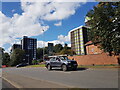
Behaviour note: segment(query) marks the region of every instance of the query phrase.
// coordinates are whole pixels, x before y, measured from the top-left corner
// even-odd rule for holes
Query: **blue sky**
[[[15,33],[11,33],[14,34],[8,37],[12,38],[12,41],[8,42],[7,41],[2,44],[5,49],[8,50],[11,46],[14,43],[18,43],[19,40],[15,40],[17,37],[17,39],[22,38],[22,34],[26,33],[26,35],[31,36],[29,37],[37,38],[38,41],[40,41],[38,45],[38,47],[41,47],[41,43],[44,41],[45,44],[44,45],[49,41],[50,42],[52,42],[56,44],[61,42],[63,45],[63,43],[67,43],[70,44],[70,41],[64,40],[68,38],[68,32],[74,28],[75,28],[81,25],[84,25],[85,16],[89,10],[90,10],[99,2],[88,2],[84,4],[68,4],[66,6],[68,5],[68,7],[63,8],[69,11],[66,11],[61,8],[62,7],[58,7],[59,5],[55,7],[56,12],[60,13],[59,12],[59,8],[60,8],[62,17],[57,14],[55,15],[58,15],[58,18],[56,16],[48,15],[46,14],[50,14],[45,11],[46,13],[45,12],[46,17],[44,16],[43,18],[42,16],[40,13],[39,9],[32,10],[31,7],[29,8],[26,6],[22,7],[21,4],[21,2],[5,2],[3,3],[2,4],[2,15],[4,15],[4,17],[8,19],[7,21],[8,23],[8,21],[13,23],[13,20],[17,29],[12,32],[17,32]],[[27,13],[28,17],[33,18],[35,18],[35,19],[33,19],[34,23],[30,23],[31,27],[28,27],[28,32],[26,32],[25,33],[25,29],[27,31],[27,24],[24,31],[20,34],[17,33],[22,32],[21,28],[19,28],[21,30],[18,30],[18,27],[20,26],[15,23],[19,23],[20,25],[20,22],[17,22],[24,16],[23,13]],[[35,30],[30,29],[33,28],[40,30],[40,28],[45,28],[45,32],[44,33],[35,31],[36,33],[33,34],[32,32]],[[26,25],[28,19],[29,23],[30,22],[28,18],[25,22]],[[36,7],[40,6],[38,5],[36,4]],[[22,19],[23,23],[21,24],[24,24],[24,19],[23,21]],[[36,14],[34,15],[32,17],[32,14]],[[42,26],[37,26],[39,24]],[[11,28],[10,24],[9,27],[10,29]],[[31,9],[31,11],[31,12],[28,11]],[[39,16],[42,17],[42,18],[39,18]],[[17,14],[16,16],[15,18],[15,14]],[[28,33],[30,31],[31,31],[31,33]],[[53,10],[51,13],[54,12]],[[52,5],[49,6],[52,7]],[[71,11],[68,10],[72,9],[71,10]],[[36,16],[38,18],[36,19]],[[12,29],[8,30],[10,31]],[[62,5],[64,6],[63,3]],[[66,16],[63,15],[65,14]],[[34,25],[33,27],[31,26]],[[35,15],[39,15],[37,16]],[[2,19],[4,19],[3,17]],[[13,24],[12,26],[14,26]],[[17,36],[18,34],[18,38]],[[62,11],[63,10],[63,13]],[[62,40],[64,41],[61,41]]]

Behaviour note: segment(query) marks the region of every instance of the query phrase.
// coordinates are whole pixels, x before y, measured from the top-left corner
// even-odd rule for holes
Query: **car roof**
[[[66,56],[68,55],[57,55],[55,56],[47,56],[50,58],[55,57]]]

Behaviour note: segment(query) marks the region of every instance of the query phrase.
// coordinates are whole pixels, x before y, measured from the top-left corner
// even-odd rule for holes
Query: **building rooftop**
[[[23,38],[33,39],[37,39],[35,38],[30,38],[27,36],[23,36]]]
[[[74,31],[83,27],[86,27],[87,29],[87,26],[84,26],[82,25],[78,27],[71,30],[70,31],[70,32]]]
[[[94,43],[94,45],[99,43],[101,42],[97,42],[93,43],[92,41],[88,41],[85,45],[86,46],[93,45]]]

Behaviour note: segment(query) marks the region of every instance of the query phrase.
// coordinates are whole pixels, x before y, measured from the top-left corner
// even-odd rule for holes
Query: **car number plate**
[[[75,67],[77,64],[74,64]]]

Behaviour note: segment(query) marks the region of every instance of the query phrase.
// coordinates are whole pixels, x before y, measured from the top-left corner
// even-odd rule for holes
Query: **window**
[[[54,57],[49,60],[51,61],[56,61],[55,57]]]

